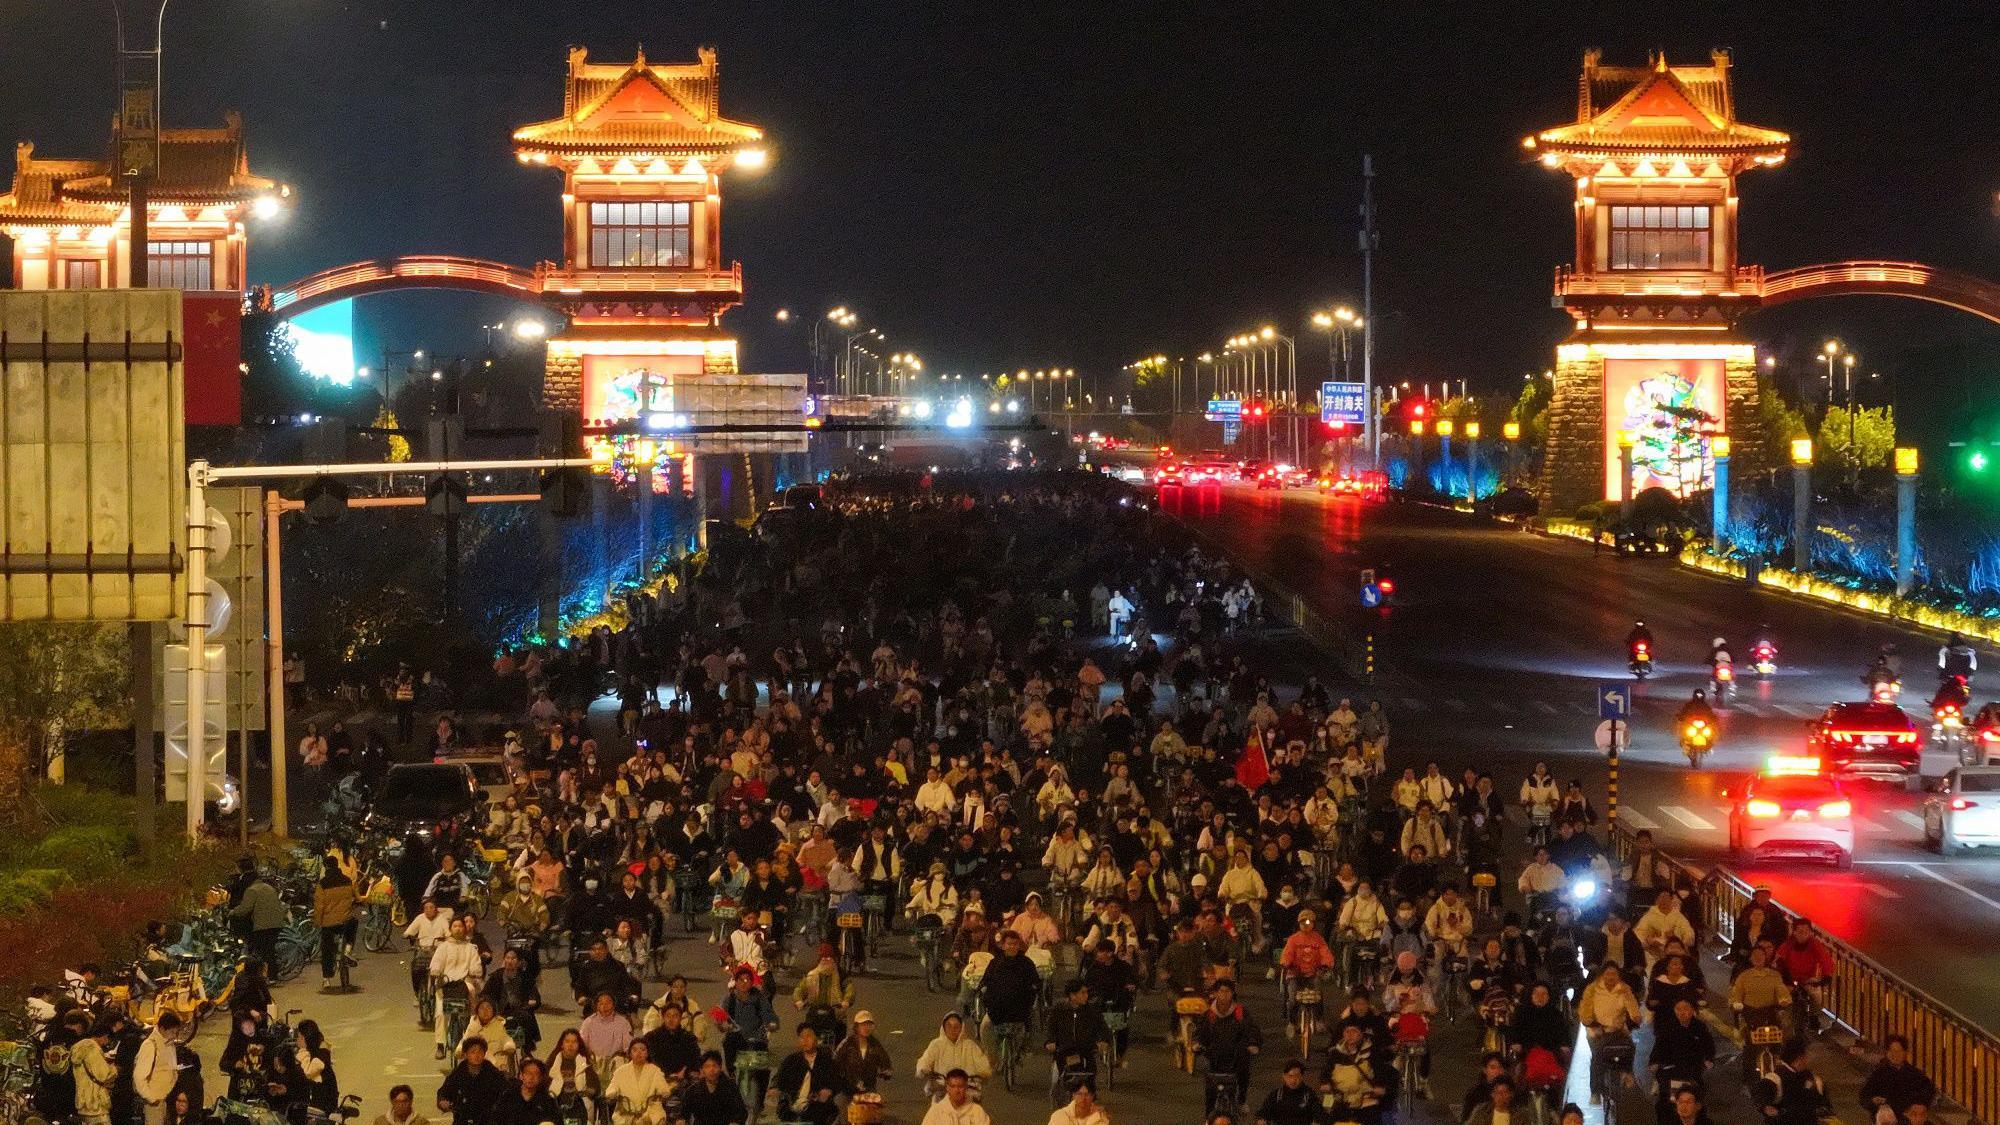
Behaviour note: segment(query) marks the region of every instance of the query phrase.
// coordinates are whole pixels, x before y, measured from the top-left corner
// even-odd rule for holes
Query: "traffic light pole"
[[[590,458],[500,459],[496,460],[216,467],[197,459],[188,466],[187,512],[188,552],[184,613],[188,645],[186,698],[188,702],[186,829],[191,838],[200,838],[205,823],[208,747],[204,720],[207,681],[208,601],[206,590],[209,549],[206,488],[225,479],[244,481],[443,472],[481,473],[502,470],[589,468]],[[281,553],[277,514],[303,502],[285,501],[271,493],[266,499],[267,605],[273,623],[267,649],[267,676],[276,689],[270,706],[273,768],[273,828],[281,832],[288,828],[282,682],[282,586],[277,561]],[[350,499],[351,507],[419,506],[426,502],[421,496]],[[540,499],[536,494],[467,497],[469,502],[518,502]]]

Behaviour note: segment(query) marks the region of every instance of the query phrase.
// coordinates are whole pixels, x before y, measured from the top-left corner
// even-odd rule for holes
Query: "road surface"
[[[1372,690],[1392,710],[1394,758],[1434,754],[1453,776],[1475,760],[1511,793],[1534,760],[1545,757],[1559,777],[1582,777],[1601,811],[1605,762],[1590,740],[1598,719],[1595,684],[1630,681],[1622,639],[1638,618],[1654,633],[1661,665],[1652,680],[1636,686],[1632,744],[1620,764],[1621,817],[1634,827],[1651,829],[1669,853],[1711,863],[1727,857],[1727,788],[1774,752],[1801,747],[1808,721],[1830,702],[1860,697],[1859,676],[1883,643],[1899,646],[1912,707],[1926,708],[1939,636],[1681,568],[1663,559],[1620,558],[1574,541],[1546,538],[1439,508],[1328,497],[1309,491],[1260,491],[1235,486],[1166,491],[1162,505],[1336,621],[1373,622],[1379,675]],[[1923,847],[1922,795],[1876,785],[1855,788],[1857,864],[1847,873],[1820,866],[1757,864],[1743,874],[1886,967],[1991,1030],[2000,1027],[2000,982],[1984,969],[2000,919],[2000,858],[1942,858]],[[1689,771],[1672,732],[1672,714],[1705,679],[1710,641],[1722,635],[1742,652],[1757,626],[1769,626],[1780,650],[1778,675],[1768,682],[1746,681],[1735,705],[1723,711],[1718,747],[1700,772]],[[1364,618],[1358,606],[1358,571],[1386,565],[1394,571],[1397,604],[1387,617]],[[1935,777],[1950,767],[1949,755],[1926,751],[1923,772]]]

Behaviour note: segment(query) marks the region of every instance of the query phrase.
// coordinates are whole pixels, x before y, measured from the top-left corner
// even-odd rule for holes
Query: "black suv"
[[[370,831],[398,837],[413,834],[449,837],[481,810],[486,796],[469,765],[449,762],[392,764],[362,826]]]

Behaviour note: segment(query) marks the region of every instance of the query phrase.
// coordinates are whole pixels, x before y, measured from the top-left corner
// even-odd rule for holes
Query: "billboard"
[[[353,301],[342,300],[302,313],[285,322],[293,343],[295,357],[304,373],[313,378],[339,386],[349,386],[356,377],[357,369],[354,344]]]
[[[1713,463],[1709,450],[1709,435],[1724,431],[1725,360],[1721,358],[1608,358],[1603,359],[1605,418],[1605,499],[1619,500],[1620,435],[1629,435],[1632,442],[1632,495],[1656,485],[1682,497],[1712,486]]]
[[[582,355],[581,386],[582,415],[586,425],[599,425],[639,420],[648,413],[666,413],[674,411],[674,384],[683,377],[700,376],[703,372],[703,355],[698,354]]]
[[[179,591],[187,521],[182,293],[175,290],[0,291],[0,548],[10,564],[0,570],[0,621],[164,621],[181,616]]]

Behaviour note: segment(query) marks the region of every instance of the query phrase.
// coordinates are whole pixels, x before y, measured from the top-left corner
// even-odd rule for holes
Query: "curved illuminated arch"
[[[2000,324],[2000,284],[1962,272],[1913,263],[1886,261],[1850,261],[1793,268],[1764,275],[1760,288],[1763,307],[1817,297],[1862,295],[1903,297],[1941,304]]]
[[[537,271],[487,260],[443,255],[418,255],[354,263],[319,272],[271,291],[271,309],[280,318],[288,318],[336,301],[382,292],[414,288],[443,288],[508,296],[526,300],[539,300],[543,282]]]

